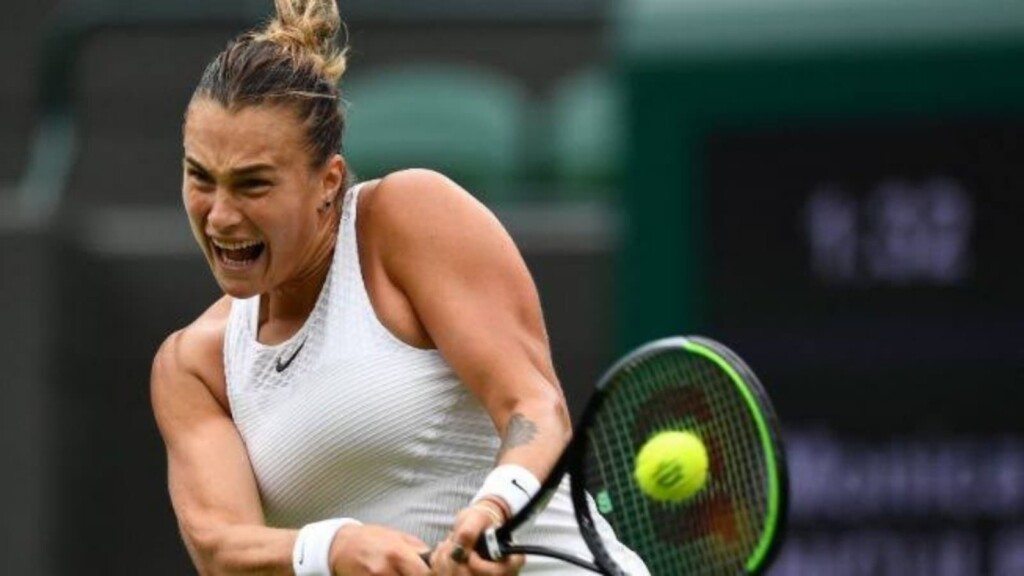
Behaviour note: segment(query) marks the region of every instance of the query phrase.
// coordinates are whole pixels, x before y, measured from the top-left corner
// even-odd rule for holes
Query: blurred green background
[[[721,340],[747,358],[775,400],[785,427],[791,471],[792,509],[789,535],[772,575],[1023,574],[1024,570],[1024,429],[1017,411],[1024,403],[1024,278],[1017,254],[1024,243],[1024,3],[992,0],[629,0],[521,0],[517,2],[348,0],[339,3],[352,49],[342,87],[350,115],[344,153],[363,179],[408,166],[434,167],[452,176],[491,207],[517,240],[540,288],[557,367],[574,413],[580,409],[592,383],[613,358],[646,339],[697,332]],[[149,362],[164,336],[193,319],[218,293],[191,236],[179,201],[182,113],[203,67],[231,37],[270,15],[271,0],[44,0],[12,5],[0,27],[0,318],[0,467],[8,502],[0,519],[0,573],[192,574],[166,496],[164,455],[147,403]]]

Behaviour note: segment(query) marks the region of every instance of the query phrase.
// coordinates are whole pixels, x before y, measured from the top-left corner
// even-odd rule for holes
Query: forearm
[[[204,576],[258,575],[263,576],[293,576],[292,553],[298,532],[294,530],[278,529],[255,525],[209,525],[202,527],[194,526],[190,528],[182,525],[182,534],[197,569]]]
[[[517,401],[509,410],[500,431],[502,440],[501,447],[496,459],[496,465],[515,464],[524,467],[542,481],[549,475],[571,437],[571,426],[562,396],[554,390],[547,394],[534,396]]]

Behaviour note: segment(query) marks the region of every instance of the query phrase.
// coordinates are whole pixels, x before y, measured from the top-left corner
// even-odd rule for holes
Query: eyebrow
[[[230,176],[236,178],[252,175],[264,171],[273,171],[275,167],[269,164],[262,163],[243,166],[229,172]],[[186,155],[185,163],[191,167],[205,174],[211,174],[210,170],[206,168],[196,160]]]

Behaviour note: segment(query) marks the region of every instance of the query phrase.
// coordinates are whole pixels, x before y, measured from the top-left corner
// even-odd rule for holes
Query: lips
[[[252,240],[230,240],[211,238],[211,244],[214,252],[218,260],[227,266],[235,268],[244,267],[253,263],[263,253],[265,246],[263,242]]]

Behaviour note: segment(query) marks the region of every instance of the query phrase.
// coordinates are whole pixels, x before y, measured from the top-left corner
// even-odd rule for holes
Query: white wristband
[[[489,496],[497,496],[507,503],[513,516],[520,512],[539,490],[541,486],[540,481],[528,470],[521,466],[509,464],[496,467],[487,477],[484,483],[471,502],[471,505]]]
[[[296,576],[332,576],[330,561],[330,550],[335,536],[338,530],[347,525],[353,524],[360,525],[359,521],[349,518],[339,518],[326,520],[306,525],[300,530],[293,549],[293,568]]]

